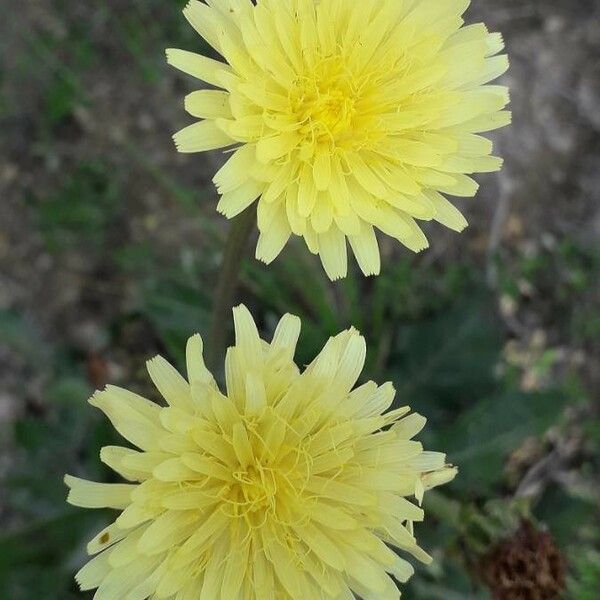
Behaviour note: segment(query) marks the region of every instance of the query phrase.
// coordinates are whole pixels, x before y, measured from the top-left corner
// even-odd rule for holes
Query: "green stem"
[[[235,296],[238,286],[241,265],[255,221],[256,211],[255,206],[251,206],[233,220],[228,236],[220,269],[218,281],[214,296],[210,330],[206,352],[206,359],[207,365],[217,377],[222,372],[229,325],[231,320],[229,312],[233,306]]]

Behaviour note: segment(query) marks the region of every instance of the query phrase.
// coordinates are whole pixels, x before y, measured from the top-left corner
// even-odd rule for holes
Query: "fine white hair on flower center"
[[[416,253],[429,246],[418,222],[433,220],[461,232],[468,222],[445,196],[473,197],[478,188],[472,174],[500,170],[503,160],[492,155],[492,143],[481,135],[510,123],[508,88],[490,84],[509,68],[501,34],[490,33],[483,24],[465,25],[463,16],[471,0],[256,0],[191,0],[183,12],[188,21],[221,58],[217,60],[183,50],[167,49],[168,63],[212,86],[187,95],[185,105],[189,113],[200,120],[174,135],[176,145],[183,153],[225,148],[233,154],[213,178],[221,198],[217,210],[231,219],[256,202],[259,237],[256,256],[268,264],[278,256],[292,234],[302,237],[310,251],[319,255],[329,278],[337,279],[347,274],[347,241],[365,275],[380,273],[380,258],[376,230],[393,237]]]
[[[253,319],[244,306],[234,309],[236,344],[228,350],[225,364],[226,392],[221,392],[203,362],[201,336],[190,337],[187,348],[187,381],[161,356],[148,361],[149,375],[166,402],[166,407],[112,385],[92,397],[89,403],[103,410],[119,433],[136,448],[109,446],[102,449],[100,459],[128,482],[104,484],[66,476],[70,504],[88,508],[113,508],[122,512],[87,545],[93,558],[75,576],[83,590],[98,588],[95,600],[133,599],[206,600],[337,600],[357,597],[390,600],[400,596],[392,577],[404,583],[414,568],[391,548],[428,562],[432,559],[417,545],[412,523],[425,517],[419,505],[426,490],[454,479],[456,472],[441,453],[425,451],[415,438],[426,420],[406,407],[391,409],[395,392],[390,382],[380,386],[371,381],[356,386],[365,361],[365,339],[353,328],[331,338],[313,362],[302,372],[292,359],[300,330],[299,318],[286,314],[280,321],[270,344],[261,339]]]

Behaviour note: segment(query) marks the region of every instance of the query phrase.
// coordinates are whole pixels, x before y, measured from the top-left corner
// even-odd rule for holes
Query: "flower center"
[[[345,92],[339,89],[333,88],[323,93],[315,98],[310,107],[306,111],[311,127],[322,130],[322,134],[327,134],[333,137],[337,134],[343,132],[349,128],[353,115],[355,111],[353,98],[347,96]]]
[[[243,506],[243,510],[254,513],[258,511],[271,510],[275,509],[277,486],[277,481],[275,472],[271,469],[263,467],[260,463],[256,465],[247,467],[246,469],[235,472],[233,476],[237,483],[237,488],[238,502]]]
[[[229,464],[230,482],[223,491],[223,499],[228,506],[227,513],[232,519],[243,519],[253,529],[261,527],[269,522],[289,524],[294,522],[294,508],[298,502],[302,502],[305,487],[311,471],[311,458],[304,443],[296,441],[292,444],[281,443],[274,452],[272,445],[268,446],[269,451],[265,453],[265,437],[276,436],[276,431],[286,428],[286,422],[259,423],[251,426],[246,423],[247,443],[237,443],[233,448],[238,458]],[[267,431],[259,434],[261,428]]]
[[[295,87],[291,93],[291,100],[292,110],[301,124],[300,130],[307,138],[316,143],[332,141],[337,142],[352,130],[353,120],[356,114],[356,104],[358,100],[357,88],[352,74],[346,71],[341,57],[333,56],[321,60],[310,74],[298,79]]]

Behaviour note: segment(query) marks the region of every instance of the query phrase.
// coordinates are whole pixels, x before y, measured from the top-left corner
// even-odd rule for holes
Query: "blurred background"
[[[304,320],[297,362],[308,363],[329,335],[353,324],[366,335],[369,351],[365,377],[396,382],[398,401],[430,417],[424,440],[428,447],[445,451],[462,472],[455,482],[426,499],[428,518],[416,533],[436,559],[432,567],[420,567],[402,597],[418,600],[600,598],[600,363],[600,2],[593,0],[474,0],[467,17],[504,33],[512,66],[505,80],[512,89],[514,124],[494,137],[506,165],[500,175],[481,176],[478,198],[459,202],[472,224],[461,236],[426,223],[431,249],[418,257],[382,238],[383,275],[365,280],[354,267],[346,281],[332,285],[302,243],[291,243],[270,269],[248,256],[244,261],[238,298],[249,306],[267,337],[281,313],[294,312]],[[165,66],[164,47],[206,50],[179,12],[186,0],[28,0],[18,3],[0,0],[0,600],[63,600],[92,597],[77,592],[72,576],[83,562],[85,543],[111,516],[66,506],[63,472],[108,481],[114,476],[99,463],[99,447],[117,441],[106,420],[85,402],[92,391],[111,381],[156,398],[144,372],[144,360],[159,352],[181,366],[185,340],[192,332],[208,332],[211,300],[228,224],[214,210],[217,198],[210,179],[223,158],[218,154],[182,156],[175,153],[170,134],[190,122],[181,101],[195,83]]]

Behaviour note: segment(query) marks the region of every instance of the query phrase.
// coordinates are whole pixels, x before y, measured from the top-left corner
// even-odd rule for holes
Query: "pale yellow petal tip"
[[[279,245],[276,247],[263,240],[267,239],[261,235],[259,238],[256,248],[255,254],[255,258],[260,261],[267,265],[271,265],[279,255],[283,249],[283,245],[280,249]]]
[[[188,339],[186,343],[186,353],[190,352],[193,353],[197,352],[202,353],[204,345],[203,343],[203,339],[200,333],[196,333],[191,335]]]
[[[223,216],[230,220],[234,216],[232,215],[231,215],[229,210],[225,207],[221,201],[220,200],[216,207],[216,211]]]
[[[199,4],[198,0],[189,0],[188,2],[182,10],[182,13],[185,15],[189,14],[190,12],[194,10],[195,6],[195,5]]]
[[[330,281],[335,282],[345,278],[348,274],[345,272],[335,272],[327,271],[326,269],[326,273],[330,280]]]
[[[452,465],[448,465],[441,469],[430,473],[422,475],[422,483],[425,490],[429,490],[439,486],[452,482],[458,474],[458,468]]]
[[[220,129],[212,119],[205,119],[192,124],[175,133],[172,138],[178,151],[182,153],[192,153],[203,152],[231,146],[235,142]]]
[[[330,255],[325,258],[322,252],[319,253],[323,267],[328,278],[333,282],[338,281],[347,277],[347,262],[342,263],[342,260],[336,260],[334,264],[332,264],[331,257]]]
[[[242,303],[241,303],[232,308],[232,312],[236,334],[240,335],[249,334],[258,334],[255,322],[248,308]]]
[[[381,272],[381,266],[379,265],[375,267],[371,267],[364,269],[362,269],[363,274],[367,277],[379,276]]]
[[[245,304],[241,303],[232,308],[232,312],[235,318],[235,315],[243,316],[243,318],[248,318],[252,320],[253,322],[253,319],[248,309]]]
[[[301,327],[301,320],[299,316],[291,313],[286,313],[280,318],[280,323],[285,323],[288,327],[293,324],[294,329]]]
[[[394,384],[390,381],[384,383],[379,387],[382,389],[393,396],[395,396],[397,390]],[[409,406],[405,406],[403,407],[399,407],[399,410],[401,410],[407,413],[411,411]]]
[[[430,245],[429,241],[425,238],[420,238],[413,240],[411,245],[407,247],[416,254],[423,252],[428,249],[429,249]]]
[[[356,327],[352,325],[347,329],[340,334],[340,335],[347,334],[352,337],[363,337],[360,332]]]
[[[184,106],[184,110],[190,114],[193,115],[193,98],[192,94],[189,94],[184,97],[184,101],[183,106]]]
[[[93,406],[97,408],[101,408],[107,387],[102,390],[96,390],[92,396],[88,399],[88,403]]]
[[[186,346],[186,365],[188,380],[191,385],[194,382],[202,382],[211,384],[214,380],[212,375],[205,365],[204,356],[204,344],[202,336],[197,333],[188,338]]]
[[[160,355],[157,355],[147,360],[145,364],[146,366],[147,371],[150,372],[156,367],[158,367],[160,363],[164,360]]]
[[[182,140],[182,136],[181,134],[183,130],[172,135],[172,140],[177,151],[181,153],[185,153],[185,151],[182,146],[184,142]]]
[[[301,329],[301,319],[297,316],[286,312],[282,317],[276,327],[271,343],[271,348],[286,348],[290,356],[293,357]]]
[[[462,220],[457,221],[454,227],[453,228],[457,233],[461,233],[469,227],[469,224],[466,218],[461,214],[463,218]]]
[[[86,569],[87,565],[84,566],[80,571],[75,574],[74,578],[76,583],[78,587],[81,592],[88,591],[94,589],[95,585],[90,581],[90,577]]]
[[[67,497],[66,498],[66,502],[74,506],[79,506],[79,503],[75,501],[75,495],[76,491],[75,489],[81,480],[78,478],[68,474],[66,474],[63,478],[64,483],[68,489]]]
[[[257,246],[255,253],[255,258],[266,265],[268,265],[272,264],[277,257],[278,256],[269,256],[264,253],[264,251],[260,250]]]

